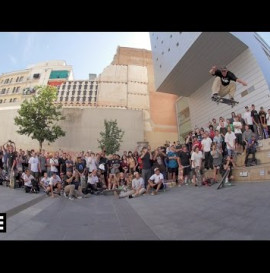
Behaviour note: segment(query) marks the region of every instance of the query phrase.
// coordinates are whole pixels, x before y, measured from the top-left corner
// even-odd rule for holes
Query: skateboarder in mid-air
[[[217,96],[224,97],[228,94],[229,94],[229,98],[234,101],[234,96],[236,88],[236,86],[235,82],[240,82],[243,86],[247,86],[247,83],[240,79],[235,76],[232,72],[228,70],[226,66],[221,67],[221,69],[218,69],[217,66],[213,66],[209,72],[211,75],[216,76],[212,86],[212,98],[219,97]]]

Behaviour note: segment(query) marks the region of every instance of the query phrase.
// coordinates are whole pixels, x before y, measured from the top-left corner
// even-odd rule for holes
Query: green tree
[[[124,133],[119,127],[118,129],[117,120],[111,120],[107,121],[105,118],[104,123],[105,130],[104,132],[100,132],[101,139],[99,140],[98,138],[99,148],[104,149],[105,149],[107,154],[113,154],[118,151],[119,151],[122,140]]]
[[[27,135],[32,137],[30,138],[37,140],[39,143],[40,150],[42,149],[42,145],[45,140],[51,143],[60,137],[65,135],[65,133],[57,123],[59,120],[63,120],[65,119],[62,115],[61,111],[62,105],[55,105],[54,102],[57,97],[57,88],[50,86],[41,86],[37,88],[36,95],[29,100],[25,100],[21,105],[21,107],[18,111],[19,116],[15,116],[15,124],[20,128],[16,131],[22,135]]]

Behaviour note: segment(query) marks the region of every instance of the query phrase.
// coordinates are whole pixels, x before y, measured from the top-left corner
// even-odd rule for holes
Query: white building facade
[[[243,115],[245,111],[244,107],[254,104],[258,112],[262,105],[266,111],[270,108],[270,51],[269,47],[257,33],[251,32],[191,32],[178,32],[154,33],[150,33],[155,76],[155,83],[157,91],[175,94],[180,96],[176,104],[179,135],[181,141],[187,133],[195,127],[207,127],[209,122],[213,118],[217,119],[221,116],[227,118],[231,118],[231,112],[240,113]],[[214,77],[209,74],[209,71],[213,65],[221,66],[224,65],[238,77],[249,84],[245,87],[238,83],[235,95],[235,100],[240,102],[233,109],[229,106],[224,104],[217,104],[211,100],[211,89]]]

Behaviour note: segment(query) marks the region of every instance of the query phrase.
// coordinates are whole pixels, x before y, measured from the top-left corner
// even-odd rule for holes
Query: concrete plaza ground
[[[132,199],[117,199],[113,196],[93,196],[89,198],[78,200],[69,200],[63,197],[52,198],[46,197],[44,193],[34,194],[26,194],[20,189],[14,190],[0,186],[0,212],[8,212],[7,227],[7,233],[0,233],[0,240],[270,240],[270,182],[253,182],[245,183],[241,182],[229,187],[218,190],[216,185],[209,187],[196,187],[188,186],[172,188],[155,196],[144,196]]]

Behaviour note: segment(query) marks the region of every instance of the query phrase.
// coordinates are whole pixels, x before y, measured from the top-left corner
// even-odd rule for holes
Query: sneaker
[[[133,198],[133,196],[131,195],[129,195],[129,199]]]
[[[69,198],[68,197],[64,191],[63,195],[65,198]]]
[[[74,197],[70,196],[69,199],[70,200],[74,200]]]
[[[154,190],[151,194],[152,196],[157,195],[157,192],[155,191]]]
[[[82,196],[78,196],[77,199],[82,199]]]

